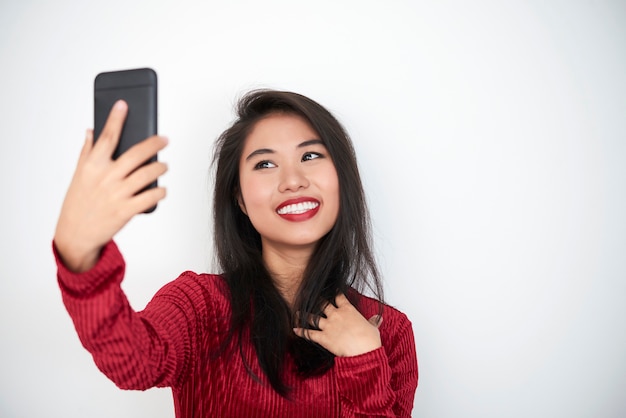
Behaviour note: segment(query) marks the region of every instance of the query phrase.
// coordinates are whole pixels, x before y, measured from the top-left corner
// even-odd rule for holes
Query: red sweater
[[[267,382],[256,359],[255,351],[248,335],[244,337],[243,354],[254,373],[262,379],[260,383],[254,380],[247,371],[238,349],[233,350],[234,354],[211,355],[225,338],[230,324],[230,305],[227,286],[221,276],[186,272],[159,290],[142,312],[134,312],[120,286],[125,270],[124,260],[115,243],[109,242],[95,267],[84,273],[76,274],[66,269],[56,253],[59,283],[65,305],[74,323],[82,344],[92,354],[98,368],[122,389],[142,389],[170,386],[173,392],[176,417],[377,417],[410,416],[418,377],[415,344],[411,324],[405,315],[391,307],[385,305],[380,331],[383,347],[368,353],[352,357],[337,357],[333,368],[321,376],[304,379],[298,376],[292,359],[288,357],[284,381],[293,388],[289,400],[279,396]],[[359,310],[367,318],[377,313],[376,302],[364,296]]]

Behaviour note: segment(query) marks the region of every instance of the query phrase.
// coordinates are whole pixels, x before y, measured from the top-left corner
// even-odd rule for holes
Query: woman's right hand
[[[161,162],[155,162],[139,167],[167,145],[167,139],[159,136],[153,136],[132,147],[116,160],[111,159],[118,142],[127,113],[127,104],[121,100],[113,106],[101,135],[94,145],[93,138],[93,131],[89,130],[72,180],[64,200],[56,229],[54,240],[57,251],[67,268],[76,272],[84,272],[94,266],[97,261],[102,248],[134,215],[144,212],[165,197],[165,189],[161,187],[152,188],[136,194],[167,171],[167,166]]]

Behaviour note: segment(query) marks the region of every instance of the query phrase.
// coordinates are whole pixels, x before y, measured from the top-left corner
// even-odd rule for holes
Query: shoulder
[[[199,274],[192,271],[185,271],[172,281],[163,286],[155,295],[153,300],[167,301],[182,306],[193,307],[194,310],[200,309],[223,312],[229,310],[230,304],[229,289],[222,275],[203,273]]]
[[[218,274],[198,273],[189,270],[183,272],[174,280],[167,285],[177,286],[187,288],[195,288],[227,295],[228,291],[228,287],[223,276]]]
[[[369,296],[367,296],[353,290],[349,292],[349,299],[354,300],[358,309],[362,315],[369,318],[374,315],[380,314],[382,308],[382,315],[387,317],[392,320],[397,321],[408,321],[407,316],[401,311],[394,307]]]

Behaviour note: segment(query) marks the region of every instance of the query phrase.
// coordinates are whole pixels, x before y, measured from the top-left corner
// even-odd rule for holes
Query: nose
[[[297,165],[283,165],[281,168],[280,177],[279,192],[285,192],[289,191],[294,192],[298,191],[302,189],[306,189],[309,185],[309,181],[303,170],[301,166]]]

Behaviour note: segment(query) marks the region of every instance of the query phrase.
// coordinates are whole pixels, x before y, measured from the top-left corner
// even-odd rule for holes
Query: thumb
[[[380,315],[375,315],[370,318],[369,318],[368,322],[377,328],[382,324],[383,320],[382,316]]]
[[[90,129],[86,131],[85,140],[79,156],[79,162],[80,162],[86,159],[90,152],[93,147],[93,130]]]

